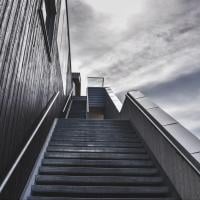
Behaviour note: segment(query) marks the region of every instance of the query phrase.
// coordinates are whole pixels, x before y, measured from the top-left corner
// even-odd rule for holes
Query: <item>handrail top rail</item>
[[[65,112],[67,106],[71,97],[73,92],[73,88],[72,88],[67,99],[65,106],[63,108],[62,112]]]
[[[15,170],[18,165],[20,161],[24,155],[26,151],[31,143],[33,139],[37,133],[40,127],[45,119],[47,115],[51,109],[57,98],[60,93],[60,91],[58,91],[54,96],[54,97],[48,107],[38,124],[31,135],[29,139],[22,150],[21,151],[14,163],[10,169],[0,185],[0,192],[1,194],[4,189],[11,176]]]

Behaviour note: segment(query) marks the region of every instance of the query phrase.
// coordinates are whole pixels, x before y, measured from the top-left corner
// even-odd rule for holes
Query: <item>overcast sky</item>
[[[88,75],[97,76],[104,76],[106,80],[106,85],[111,86],[116,93],[121,97],[128,91],[132,89],[138,89],[148,96],[161,107],[194,133],[200,137],[200,66],[200,0],[169,0],[165,1],[161,0],[68,0],[71,38],[72,56],[72,63],[73,71],[80,71],[85,84],[85,79]]]

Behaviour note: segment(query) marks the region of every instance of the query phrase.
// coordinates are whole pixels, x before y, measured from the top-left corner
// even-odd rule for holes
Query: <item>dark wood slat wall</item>
[[[62,108],[66,99],[63,93],[63,89],[61,73],[56,39],[59,16],[60,4],[60,0],[58,2],[58,10],[55,22],[55,28],[52,53],[52,62],[49,61],[38,11],[40,3],[40,0],[1,0],[0,5],[0,162],[0,182],[3,178],[27,140],[30,136],[33,125],[39,118],[51,98],[56,92],[61,91],[53,110],[53,114],[51,111],[51,119],[59,115],[58,114]],[[71,82],[71,73],[68,73],[68,82]],[[50,125],[52,120],[48,120]]]

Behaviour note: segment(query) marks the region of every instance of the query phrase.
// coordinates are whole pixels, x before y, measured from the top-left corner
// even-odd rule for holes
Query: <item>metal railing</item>
[[[11,176],[15,170],[23,156],[31,143],[45,119],[51,109],[57,98],[60,92],[59,90],[55,95],[50,104],[45,112],[43,116],[34,130],[31,136],[22,150],[17,158],[9,171],[3,181],[0,186],[0,193],[2,193],[2,191],[3,191]]]
[[[86,91],[87,99],[87,106],[86,104],[87,113],[89,113],[89,100],[88,89],[88,87]]]
[[[72,88],[69,94],[68,98],[64,107],[62,111],[64,113],[65,112],[71,97],[72,97],[73,92],[73,88]]]

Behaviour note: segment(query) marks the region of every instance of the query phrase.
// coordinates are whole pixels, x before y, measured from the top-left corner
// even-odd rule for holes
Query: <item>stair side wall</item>
[[[177,151],[155,126],[153,126],[150,120],[141,111],[138,106],[131,101],[130,98],[126,97],[122,110],[120,114],[122,119],[130,120],[132,124],[144,140],[147,145],[162,168],[176,189],[178,193],[183,200],[195,200],[200,199],[200,177],[198,173],[191,166],[186,160],[188,158],[192,158],[190,153],[182,151],[182,152],[186,159],[179,153]],[[152,112],[152,109],[160,109],[153,104],[144,100],[144,96],[142,96],[139,92],[135,93],[134,98],[139,102],[141,106],[146,107],[146,109]],[[169,116],[165,115],[159,115],[158,119],[161,121],[157,123],[164,123],[163,128],[167,128],[169,126],[174,126],[173,119]],[[172,134],[181,136],[179,141],[183,142],[187,137],[183,131],[179,134],[178,132],[170,133]],[[195,148],[195,143],[190,143],[189,137],[185,142],[189,144],[190,147]],[[192,134],[188,136],[192,138],[194,137]],[[171,120],[172,125],[168,125]],[[177,145],[177,147],[181,148],[181,145]],[[198,142],[198,138],[196,141]]]

